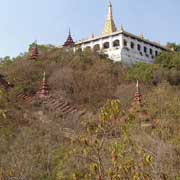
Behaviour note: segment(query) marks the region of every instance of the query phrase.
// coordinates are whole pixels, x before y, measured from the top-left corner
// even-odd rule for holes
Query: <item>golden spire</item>
[[[104,30],[102,34],[103,35],[107,35],[112,33],[116,31],[117,31],[113,18],[112,7],[111,1],[109,4],[108,13],[105,25]]]

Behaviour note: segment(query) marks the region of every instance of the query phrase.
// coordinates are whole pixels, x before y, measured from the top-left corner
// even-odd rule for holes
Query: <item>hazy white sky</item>
[[[9,55],[10,56],[15,56],[28,50],[28,45],[37,39],[40,44],[50,44],[59,45],[63,44],[67,36],[69,26],[71,29],[74,40],[77,40],[88,37],[93,33],[97,35],[100,34],[103,28],[107,12],[108,0],[0,0],[1,7],[0,12],[0,57]],[[153,41],[159,41],[164,44],[167,42],[175,42],[180,43],[180,0],[112,0],[113,8],[113,13],[116,25],[119,28],[121,24],[123,25],[125,30],[138,35],[144,33],[145,37]]]

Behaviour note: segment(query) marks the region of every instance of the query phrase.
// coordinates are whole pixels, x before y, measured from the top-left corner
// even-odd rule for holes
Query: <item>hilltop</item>
[[[0,64],[1,81],[0,86],[1,91],[0,98],[0,179],[5,180],[10,179],[35,180],[81,180],[88,180],[149,179],[179,179],[180,130],[179,124],[180,118],[180,52],[165,52],[157,57],[154,64],[137,63],[130,66],[124,64],[111,62],[105,55],[92,52],[88,49],[74,53],[69,51],[52,46],[38,45],[39,56],[35,61],[30,59],[29,53],[25,53],[13,59],[7,57],[3,59]],[[42,83],[44,71],[46,76],[49,93],[48,98],[42,99],[37,97],[37,93]],[[139,80],[142,98],[141,105],[134,103],[134,95],[136,91],[136,80]],[[34,44],[28,49],[32,51]]]

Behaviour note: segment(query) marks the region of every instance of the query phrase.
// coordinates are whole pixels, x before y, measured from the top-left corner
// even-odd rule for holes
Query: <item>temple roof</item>
[[[113,19],[112,6],[111,1],[109,4],[108,13],[104,29],[102,33],[102,35],[107,35],[117,31],[117,28],[116,27]]]
[[[37,42],[35,42],[35,44],[33,48],[32,49],[30,57],[31,60],[37,60],[38,56],[39,56],[39,52]]]
[[[66,41],[65,42],[63,46],[64,47],[74,47],[75,44],[71,35],[71,33],[69,29],[69,34]]]
[[[43,80],[41,85],[37,93],[37,96],[40,98],[44,98],[48,97],[49,93],[49,90],[46,78],[46,74],[44,71],[43,76]]]
[[[76,46],[83,44],[88,43],[92,41],[98,41],[100,39],[104,39],[110,37],[118,36],[118,35],[122,34],[128,37],[130,37],[139,41],[142,42],[149,44],[158,48],[160,48],[164,50],[169,50],[168,48],[156,42],[154,42],[144,38],[143,40],[142,37],[138,36],[128,32],[121,28],[119,31],[114,32],[110,34],[103,35],[97,36],[96,37],[83,40],[79,40],[76,44]]]
[[[149,44],[157,48],[158,48],[169,51],[167,50],[169,50],[166,46],[159,44],[161,43],[151,41],[147,39],[144,38],[144,35],[138,36],[128,32],[124,30],[123,26],[122,25],[119,31],[116,27],[113,19],[112,6],[111,2],[110,1],[109,6],[107,18],[104,29],[103,33],[99,36],[93,36],[90,38],[80,40],[75,43],[75,46],[77,46],[88,43],[98,41],[98,40],[117,36],[121,34],[125,36],[129,37],[136,40],[140,42],[142,42],[146,44]]]

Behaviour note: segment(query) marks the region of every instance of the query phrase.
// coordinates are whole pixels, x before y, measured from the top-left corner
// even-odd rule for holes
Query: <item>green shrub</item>
[[[157,70],[158,66],[153,64],[148,64],[140,62],[141,63],[138,63],[132,66],[129,70],[128,75],[128,79],[131,80],[139,80],[143,82],[152,82],[153,78],[153,73]]]

